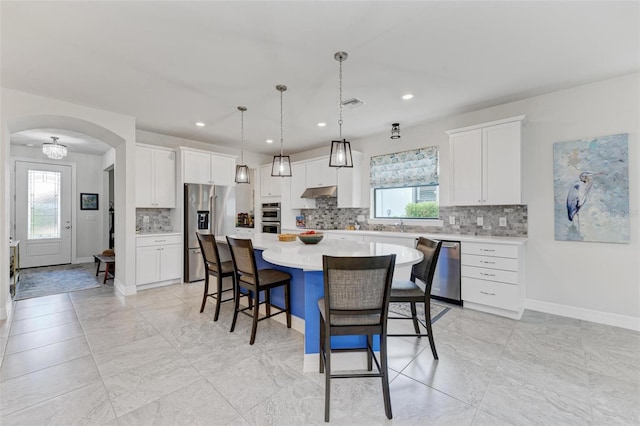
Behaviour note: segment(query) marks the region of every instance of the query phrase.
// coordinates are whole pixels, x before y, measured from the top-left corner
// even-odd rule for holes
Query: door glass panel
[[[28,239],[36,239],[57,238],[61,238],[61,173],[59,172],[32,170],[28,170]]]

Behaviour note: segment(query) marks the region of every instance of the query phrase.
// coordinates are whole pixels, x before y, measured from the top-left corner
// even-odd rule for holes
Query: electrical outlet
[[[483,226],[483,217],[477,217],[477,225],[479,226]]]
[[[506,217],[500,217],[499,220],[499,226],[504,227],[508,226],[507,225],[507,221]]]
[[[449,224],[451,225],[455,225],[455,216],[449,216]]]
[[[143,216],[143,223],[149,223],[149,216],[145,216],[147,215]]]
[[[360,222],[364,222],[365,220],[365,216],[363,215],[357,215],[357,221]]]

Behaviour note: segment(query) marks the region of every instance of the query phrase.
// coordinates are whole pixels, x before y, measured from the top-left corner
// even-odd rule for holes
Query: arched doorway
[[[115,286],[122,294],[132,294],[136,293],[135,284],[135,213],[133,183],[134,170],[132,165],[135,154],[135,122],[133,118],[44,98],[37,97],[19,92],[6,91],[3,95],[4,102],[5,93],[9,92],[11,100],[6,101],[8,113],[4,115],[2,123],[2,137],[0,175],[0,184],[7,200],[10,186],[9,171],[10,166],[9,147],[11,134],[31,129],[46,128],[58,128],[85,134],[100,140],[113,147],[114,181],[116,204],[122,205],[121,214],[116,216],[114,229],[116,244],[116,252],[122,253],[123,262],[116,272]],[[6,318],[11,309],[9,294],[9,276],[0,276],[0,319]],[[9,227],[10,208],[4,208],[0,214],[0,236],[6,240],[11,234]],[[9,247],[2,245],[0,249],[0,265],[8,269]],[[28,112],[44,110],[69,113],[32,114]]]

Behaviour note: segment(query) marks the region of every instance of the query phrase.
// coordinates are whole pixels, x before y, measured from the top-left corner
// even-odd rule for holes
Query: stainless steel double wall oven
[[[261,225],[263,233],[272,233],[279,234],[281,230],[281,203],[262,203],[262,210]]]

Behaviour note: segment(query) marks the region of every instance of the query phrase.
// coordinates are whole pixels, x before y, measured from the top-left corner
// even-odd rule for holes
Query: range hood
[[[328,187],[323,187],[307,188],[299,198],[313,198],[311,199],[320,198],[326,198],[337,197],[337,186],[326,186]]]

